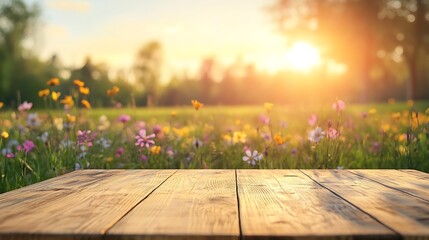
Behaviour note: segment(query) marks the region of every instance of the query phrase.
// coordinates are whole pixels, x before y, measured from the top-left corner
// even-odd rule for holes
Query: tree
[[[162,60],[162,51],[161,44],[155,41],[153,41],[143,46],[138,52],[134,65],[134,73],[138,84],[142,84],[140,85],[143,86],[146,96],[146,105],[151,106],[156,105],[158,97],[158,86],[161,72]]]

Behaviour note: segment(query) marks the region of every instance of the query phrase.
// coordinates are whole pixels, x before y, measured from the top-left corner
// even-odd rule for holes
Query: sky
[[[201,1],[191,0],[56,0],[25,0],[31,4],[36,3],[41,7],[40,26],[41,30],[33,45],[36,50],[44,59],[48,59],[52,54],[57,54],[64,65],[71,66],[81,66],[88,55],[96,63],[105,63],[113,70],[129,70],[135,58],[137,51],[146,43],[153,40],[159,41],[163,45],[164,59],[164,78],[187,70],[193,73],[197,70],[203,58],[213,57],[221,63],[227,65],[233,63],[239,58],[246,63],[255,63],[259,69],[274,72],[285,67],[285,38],[276,32],[275,26],[265,8],[271,4],[270,0],[207,0]]]

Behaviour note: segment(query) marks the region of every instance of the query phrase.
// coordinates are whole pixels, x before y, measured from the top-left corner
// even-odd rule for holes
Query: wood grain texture
[[[429,173],[427,173],[415,170],[409,169],[403,169],[399,170],[399,171],[407,173],[413,175],[420,177],[421,179],[425,179],[429,181]]]
[[[416,175],[396,170],[348,170],[351,172],[372,180],[377,182],[383,185],[393,188],[411,195],[420,198],[429,202],[429,178],[427,179],[422,178]]]
[[[116,171],[105,171],[111,174],[103,178],[88,185],[86,179],[81,179],[79,174],[73,175],[66,180],[62,178],[58,180],[66,182],[64,186],[73,189],[71,186],[80,185],[84,185],[72,193],[74,194],[65,194],[61,195],[62,191],[59,192],[60,196],[46,198],[38,198],[30,204],[18,203],[13,205],[13,208],[2,208],[0,211],[0,238],[19,236],[27,237],[54,238],[61,235],[71,237],[80,236],[80,238],[87,237],[101,237],[104,232],[121,218],[131,209],[141,201],[165,180],[174,173],[174,170],[148,170],[144,171],[134,170],[120,170]],[[49,185],[52,187],[62,186],[62,184],[54,181]]]
[[[345,201],[319,185],[298,170],[237,170],[241,223],[243,238],[248,239],[254,238],[263,239],[269,239],[273,237],[281,237],[297,239],[306,239],[310,238],[325,239],[362,238],[379,238],[383,237],[393,239],[399,237],[395,233]]]
[[[109,238],[134,239],[238,239],[240,234],[239,230],[238,207],[237,203],[235,174],[235,170],[179,170],[161,186],[110,229],[105,237]]]
[[[378,183],[371,180],[344,170],[332,170],[328,171],[314,170],[302,170],[302,172],[351,203],[374,217],[390,228],[399,233],[406,239],[429,239],[429,203],[391,188],[386,187]]]

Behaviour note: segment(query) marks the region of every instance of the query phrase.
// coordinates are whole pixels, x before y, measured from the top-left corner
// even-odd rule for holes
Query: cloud
[[[51,8],[58,10],[64,11],[83,12],[87,12],[89,11],[91,7],[90,3],[86,0],[48,0],[47,5]]]

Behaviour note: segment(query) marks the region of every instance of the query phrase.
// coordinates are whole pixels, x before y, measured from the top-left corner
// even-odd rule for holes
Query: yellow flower
[[[376,114],[377,112],[378,111],[374,108],[372,108],[367,112],[370,114]]]
[[[61,93],[59,92],[54,92],[54,90],[51,94],[51,96],[53,100],[53,101],[57,101],[61,95]]]
[[[84,95],[89,95],[90,91],[91,90],[87,87],[80,87],[79,90],[80,93]]]
[[[177,116],[177,112],[176,111],[172,111],[171,114],[172,119],[173,118]]]
[[[408,108],[409,107],[413,107],[414,105],[414,101],[412,100],[408,100],[407,103]]]
[[[112,97],[116,95],[120,90],[117,86],[113,86],[113,88],[108,90],[107,91],[107,95],[110,97]]]
[[[264,106],[265,108],[268,112],[271,111],[274,105],[274,104],[266,102],[265,104],[264,102]]]
[[[88,102],[90,101],[88,101],[84,99],[84,100],[81,101],[82,105],[87,109],[90,109],[91,108],[91,104]]]
[[[428,115],[429,115],[429,109],[428,107],[425,111],[425,114]],[[0,108],[3,106],[2,104]],[[3,103],[1,102],[0,102],[1,104]]]
[[[198,110],[204,106],[204,104],[203,104],[197,100],[192,100],[191,102],[193,107],[197,110]]]
[[[384,133],[385,132],[389,131],[391,127],[390,126],[389,124],[383,124],[381,125],[381,129]]]
[[[40,90],[38,93],[38,96],[41,97],[47,97],[49,95],[50,91],[49,89],[42,89],[44,90]]]
[[[405,134],[398,134],[396,137],[399,142],[402,142],[406,140],[407,139],[407,135]]]
[[[61,83],[60,82],[58,78],[53,78],[51,79],[46,82],[48,84],[46,85],[53,86],[57,86]]]
[[[76,116],[70,115],[71,114],[66,114],[66,118],[67,122],[72,123],[76,121]]]
[[[273,138],[274,142],[278,145],[281,145],[285,143],[285,139],[280,135],[279,134],[275,134]]]
[[[83,84],[85,83],[80,80],[77,80],[77,79],[73,81],[73,84],[78,87],[84,87],[85,84]]]
[[[244,132],[237,131],[234,131],[233,133],[232,140],[234,144],[237,143],[245,143],[247,139],[246,140],[247,136]]]
[[[389,98],[388,100],[388,104],[394,104],[396,102],[394,98]]]
[[[74,101],[72,97],[73,96],[67,95],[64,99],[60,101],[62,104],[67,105],[70,107],[74,106]]]
[[[4,102],[0,102],[0,109],[3,108],[4,104]],[[428,108],[428,110],[429,110],[429,109]]]
[[[157,155],[160,153],[161,149],[161,147],[159,146],[152,146],[150,150],[152,154]]]
[[[1,134],[1,137],[5,139],[7,139],[9,137],[9,133],[5,131],[4,130]]]
[[[392,119],[397,120],[399,120],[401,116],[401,113],[400,112],[396,112],[391,115]]]

